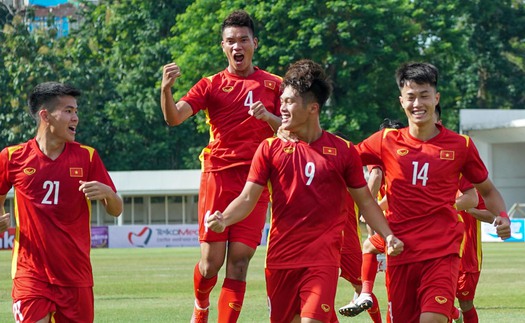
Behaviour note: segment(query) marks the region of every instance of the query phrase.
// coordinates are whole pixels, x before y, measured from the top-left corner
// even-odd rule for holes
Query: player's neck
[[[309,144],[315,141],[321,137],[322,135],[322,128],[317,123],[317,125],[309,127],[305,127],[296,132],[295,133],[299,139],[300,140],[305,142]]]
[[[440,132],[439,128],[432,122],[428,122],[428,123],[421,124],[411,123],[409,126],[409,131],[412,136],[422,141],[427,141],[433,138],[439,134]]]
[[[66,144],[63,140],[59,140],[48,132],[42,131],[37,132],[36,141],[38,146],[42,153],[51,159],[54,160],[58,158],[64,149]]]
[[[229,73],[242,77],[247,77],[254,73],[256,71],[252,63],[248,68],[244,69],[236,69],[229,65],[227,69]]]

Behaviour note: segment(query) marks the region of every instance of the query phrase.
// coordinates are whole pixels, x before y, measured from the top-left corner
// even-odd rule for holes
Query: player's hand
[[[248,110],[248,114],[249,114],[259,120],[265,121],[266,122],[270,119],[271,115],[271,113],[267,110],[262,102],[258,101],[251,105],[250,109]]]
[[[225,229],[226,225],[225,224],[224,218],[221,212],[217,211],[215,211],[215,213],[207,217],[206,223],[207,227],[213,231],[218,233],[222,233]]]
[[[404,247],[404,243],[396,237],[393,235],[388,235],[385,240],[387,249],[387,254],[390,256],[395,256],[399,254],[403,251]]]
[[[298,137],[294,134],[287,130],[284,130],[282,126],[280,127],[279,127],[276,134],[278,138],[285,142],[297,142],[299,141]]]
[[[164,66],[163,69],[162,83],[161,87],[162,89],[171,88],[175,82],[176,79],[181,76],[180,67],[175,63],[171,63]]]
[[[0,216],[0,233],[2,233],[8,229],[10,224],[10,213],[6,213]]]
[[[86,197],[90,200],[103,200],[110,197],[113,192],[112,188],[104,184],[97,181],[93,181],[87,182],[83,181],[79,181],[80,184],[79,191],[83,192]]]
[[[510,238],[511,236],[510,219],[505,217],[497,216],[494,222],[494,226],[496,227],[497,235],[503,240]]]

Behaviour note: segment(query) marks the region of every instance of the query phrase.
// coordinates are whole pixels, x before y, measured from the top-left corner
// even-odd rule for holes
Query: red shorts
[[[200,186],[198,207],[199,237],[200,241],[213,242],[222,241],[237,242],[241,242],[254,249],[260,244],[268,207],[269,198],[267,189],[265,189],[258,202],[251,214],[243,220],[233,225],[227,227],[225,231],[221,233],[216,233],[208,229],[204,224],[208,215],[212,214],[216,211],[223,211],[241,192],[245,184],[249,170],[249,165],[224,170],[216,172],[210,172],[202,173]]]
[[[385,253],[385,242],[383,238],[378,234],[377,233],[368,238],[369,240],[372,244],[379,252],[380,253]]]
[[[460,258],[456,255],[451,255],[440,258],[437,258],[403,265],[393,266],[389,266],[386,272],[388,285],[387,288],[389,303],[389,309],[388,322],[419,322],[420,314],[426,312],[438,313],[450,317],[454,304],[457,281],[459,270],[459,264]]]
[[[289,323],[296,315],[317,320],[324,322],[338,322],[334,307],[336,291],[338,279],[338,267],[322,267],[314,267],[291,269],[265,269],[266,282],[268,299],[268,304],[270,315],[270,322],[275,323]]]
[[[340,276],[355,285],[362,285],[361,277],[362,255],[362,250],[359,236],[360,232],[357,228],[356,220],[354,218],[346,221],[345,225],[344,234],[343,245],[341,253],[341,262],[340,266],[341,270]]]
[[[457,299],[465,301],[474,300],[477,286],[480,276],[480,272],[468,273],[470,272],[460,272],[459,274],[456,295]]]
[[[16,322],[34,322],[39,320],[53,312],[51,322],[81,322],[92,323],[94,319],[94,299],[92,287],[68,287],[58,286],[29,278],[17,279],[13,279],[13,287],[12,291],[13,305],[12,310]]]

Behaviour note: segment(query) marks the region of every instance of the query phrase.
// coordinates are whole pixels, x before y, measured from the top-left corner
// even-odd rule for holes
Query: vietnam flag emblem
[[[276,86],[276,82],[271,80],[264,80],[264,83],[265,87],[270,88],[272,90],[274,90]]]
[[[70,177],[83,177],[83,169],[80,167],[70,167]]]
[[[333,147],[323,147],[323,154],[328,155],[332,155],[336,156],[337,154],[337,149]]]
[[[447,160],[454,160],[455,158],[455,152],[450,150],[441,150],[440,153],[440,159]]]

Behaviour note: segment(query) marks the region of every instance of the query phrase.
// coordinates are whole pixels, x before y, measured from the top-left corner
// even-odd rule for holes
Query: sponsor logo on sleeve
[[[436,296],[435,299],[436,302],[440,304],[444,304],[447,303],[448,299],[446,297],[440,296]]]
[[[409,150],[407,149],[399,149],[398,148],[397,153],[400,156],[404,156],[408,154]]]
[[[227,87],[223,87],[222,90],[223,91],[227,93],[231,92],[233,90],[233,86],[225,86]]]

